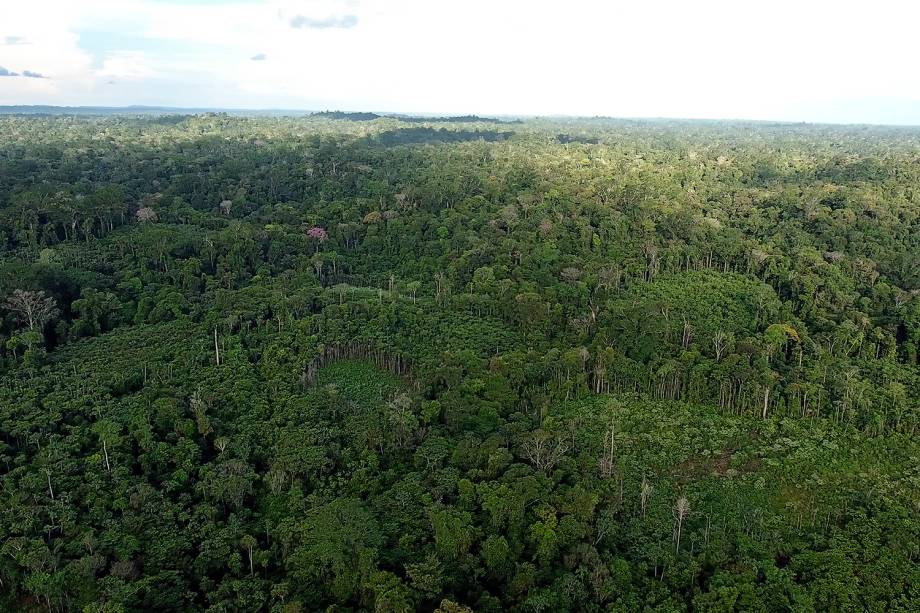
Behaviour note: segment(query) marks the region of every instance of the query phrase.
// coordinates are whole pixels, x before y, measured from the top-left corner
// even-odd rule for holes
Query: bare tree
[[[434,277],[436,289],[436,299],[440,305],[444,296],[446,296],[449,292],[448,280],[446,276],[443,272],[439,271]]]
[[[640,505],[643,518],[645,515],[648,502],[653,492],[654,488],[647,480],[644,476],[640,490]]]
[[[615,451],[616,453],[615,434],[615,422],[612,415],[609,429],[605,432],[604,441],[604,450],[599,461],[599,466],[601,474],[604,478],[610,478],[614,472],[616,464]]]
[[[241,546],[247,550],[248,554],[250,569],[250,575],[253,575],[254,571],[253,558],[253,550],[257,543],[256,539],[250,535],[247,534],[242,537],[241,542]]]
[[[688,319],[685,316],[683,319],[682,342],[682,348],[686,351],[689,347],[690,343],[692,339],[692,327]]]
[[[650,241],[645,243],[644,251],[646,258],[646,265],[645,280],[648,282],[652,281],[659,269],[660,260],[657,246]]]
[[[689,512],[689,500],[684,496],[680,496],[676,502],[674,510],[676,525],[676,548],[675,553],[679,553],[682,527],[684,520]]]
[[[615,265],[611,267],[610,266],[601,268],[597,274],[597,288],[600,289],[609,290],[612,288],[619,288],[622,275],[622,272],[618,266]]]
[[[521,447],[523,456],[540,470],[548,472],[559,462],[568,450],[566,443],[561,439],[554,436],[544,430],[540,429],[533,432],[526,439]]]
[[[727,343],[728,339],[726,334],[720,330],[714,336],[712,340],[717,362],[720,361],[727,347]]]
[[[59,313],[55,299],[47,295],[42,291],[27,291],[18,289],[7,299],[6,306],[13,313],[19,321],[26,324],[30,330],[42,330],[45,324],[54,318]]]

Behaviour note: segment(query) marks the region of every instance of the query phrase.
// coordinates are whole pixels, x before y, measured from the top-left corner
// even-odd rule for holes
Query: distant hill
[[[394,115],[394,117],[403,121],[413,123],[474,123],[478,122],[483,123],[524,123],[519,119],[503,119],[473,115],[453,116],[412,116]]]
[[[521,123],[521,119],[504,119],[485,117],[474,115],[452,116],[424,115],[404,115],[392,113],[333,111],[318,111],[287,109],[234,109],[211,107],[180,107],[135,105],[119,107],[109,106],[98,106],[0,105],[0,115],[77,115],[98,116],[121,115],[193,115],[207,113],[221,113],[236,116],[308,116],[347,121],[371,121],[384,117],[388,117],[411,123]]]
[[[276,109],[232,109],[205,107],[191,108],[135,105],[120,107],[94,106],[62,106],[40,105],[11,105],[9,106],[0,106],[0,115],[132,115],[158,115],[171,114],[192,115],[206,113],[221,113],[237,116],[298,116],[309,115],[312,111],[304,110]]]
[[[382,117],[382,115],[370,112],[355,112],[333,111],[324,111],[313,113],[310,116],[327,118],[336,120],[357,121],[371,121]]]

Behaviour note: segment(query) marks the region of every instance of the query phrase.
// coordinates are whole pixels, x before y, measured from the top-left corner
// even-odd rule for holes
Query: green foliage
[[[0,117],[0,610],[485,610],[912,611],[919,599],[920,422],[920,196],[916,129],[563,119],[502,122],[471,116],[435,120],[334,112],[305,117]]]
[[[325,388],[326,394],[339,396],[344,400],[363,410],[374,409],[386,400],[402,386],[399,379],[387,372],[379,369],[371,362],[367,360],[346,359],[334,362],[320,369],[316,377],[315,386],[319,388]]]

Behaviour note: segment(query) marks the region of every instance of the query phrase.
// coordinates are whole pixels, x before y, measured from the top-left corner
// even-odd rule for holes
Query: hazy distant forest
[[[0,116],[0,609],[8,611],[533,611],[919,611],[920,589],[920,129],[604,119],[500,121],[471,116],[435,119],[339,113],[287,118],[204,115]]]

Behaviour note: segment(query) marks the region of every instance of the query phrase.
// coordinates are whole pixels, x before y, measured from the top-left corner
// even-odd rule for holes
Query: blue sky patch
[[[80,48],[90,53],[93,59],[92,68],[99,69],[107,57],[120,52],[140,52],[157,58],[197,55],[214,48],[212,45],[180,40],[155,38],[144,36],[140,30],[130,31],[122,31],[86,29],[77,31],[79,37],[78,44]]]

